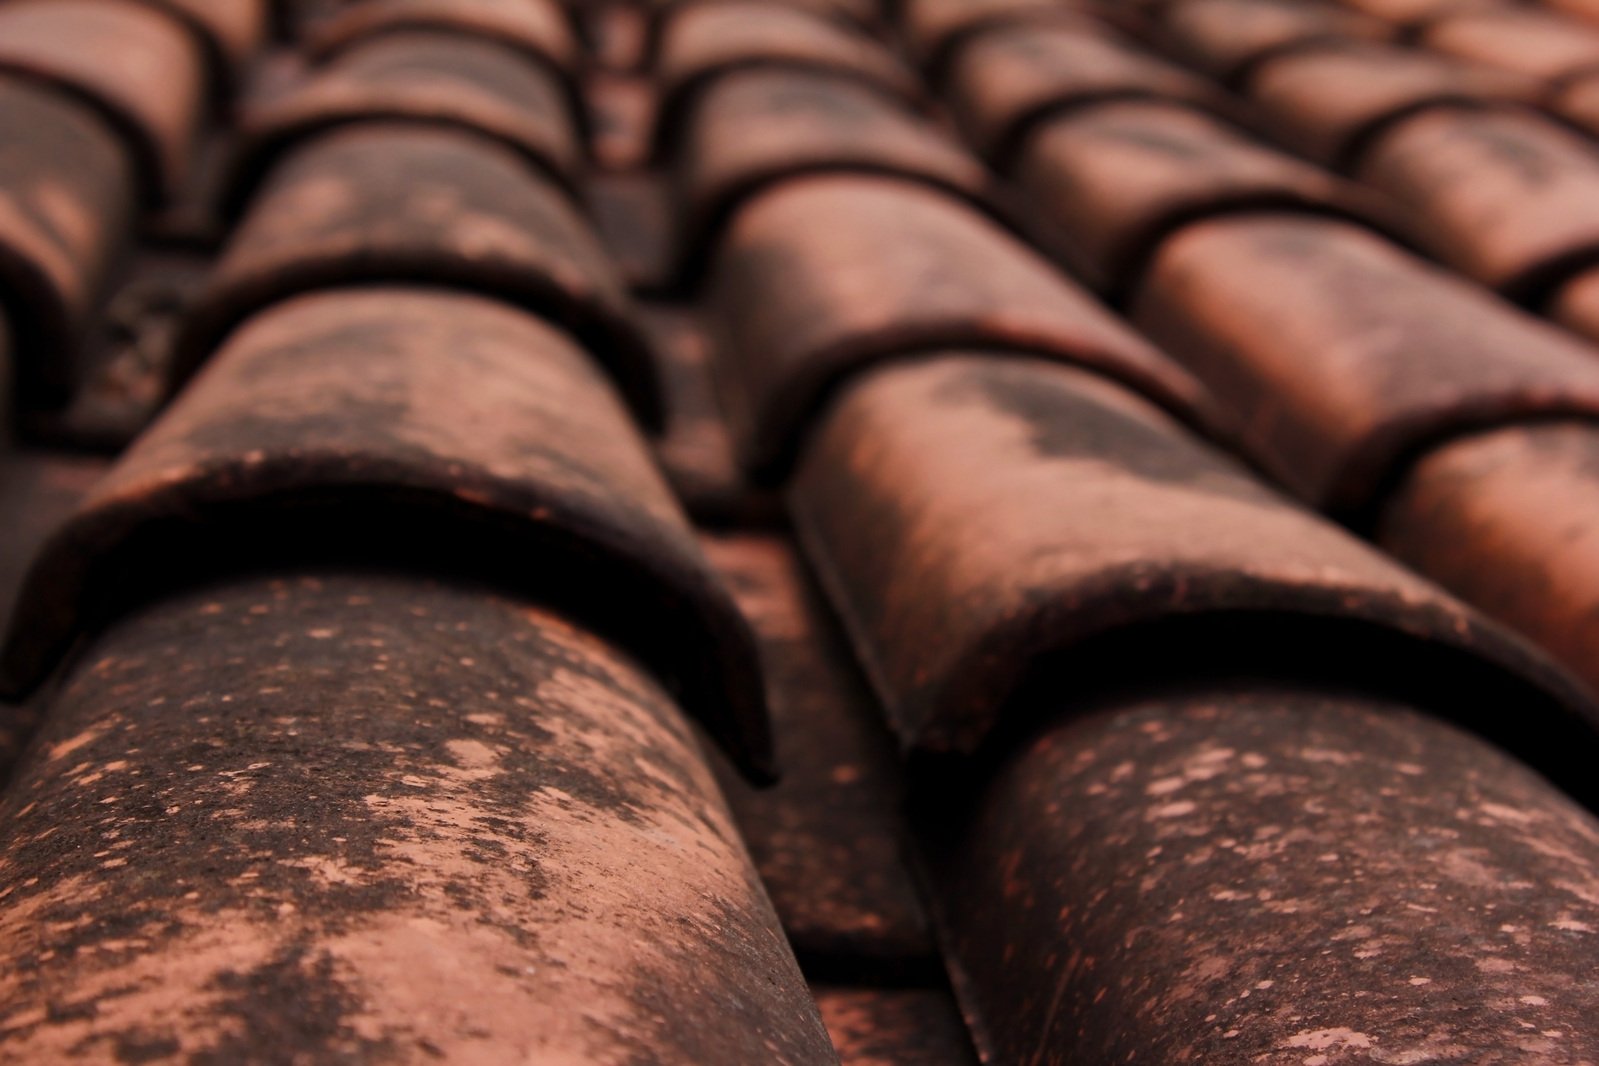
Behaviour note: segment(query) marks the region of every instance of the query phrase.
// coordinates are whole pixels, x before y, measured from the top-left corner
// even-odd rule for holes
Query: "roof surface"
[[[1599,1063],[1599,6],[1588,0],[283,0],[0,0],[0,1060],[9,1062],[722,1064]]]

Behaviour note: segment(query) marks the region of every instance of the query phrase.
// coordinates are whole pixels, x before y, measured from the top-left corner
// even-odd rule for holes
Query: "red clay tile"
[[[957,1007],[947,992],[940,989],[883,989],[822,986],[812,990],[843,1066],[976,1066],[977,1060]]]
[[[147,425],[167,397],[165,389],[173,341],[190,306],[208,278],[212,262],[211,256],[185,247],[146,245],[136,248],[121,270],[81,347],[82,379],[66,408],[50,412],[24,411],[29,439],[109,455],[119,453]]]
[[[1529,7],[1497,6],[1456,11],[1428,23],[1419,35],[1420,44],[1447,55],[1546,82],[1554,82],[1586,72],[1599,71],[1599,28],[1591,27],[1579,21]]]
[[[1523,96],[1526,85],[1510,75],[1477,70],[1443,57],[1411,49],[1362,42],[1293,52],[1270,61],[1257,70],[1251,82],[1251,97],[1261,108],[1276,136],[1314,159],[1339,168],[1356,164],[1369,143],[1397,121],[1438,105],[1489,104]]]
[[[73,634],[123,609],[143,580],[168,589],[186,573],[235,572],[269,557],[396,559],[427,571],[467,569],[504,585],[528,588],[595,622],[678,686],[686,704],[747,768],[764,771],[770,761],[758,668],[750,634],[707,565],[637,432],[596,364],[566,336],[534,317],[478,296],[411,287],[330,290],[278,304],[247,322],[99,486],[38,560],[12,626],[4,660],[11,684],[31,688],[54,663]]]
[[[1226,96],[1216,87],[1130,44],[1096,31],[1077,30],[1062,26],[1037,27],[1025,24],[992,28],[972,38],[951,63],[948,95],[978,150],[1003,170],[1023,148],[1032,130],[1051,117],[1094,103],[1132,98],[1180,101],[1225,114],[1232,108]]]
[[[997,225],[939,191],[889,178],[826,176],[794,180],[749,203],[732,222],[712,270],[710,294],[720,327],[719,370],[726,385],[735,437],[750,469],[771,478],[782,474],[811,422],[841,380],[874,364],[935,348],[966,346],[1030,352],[1103,370],[1187,414],[1201,406],[1199,391],[1187,375]]]
[[[849,388],[816,432],[795,477],[789,501],[797,532],[905,746],[924,753],[971,754],[998,730],[1019,727],[1016,697],[1030,677],[1085,643],[1112,637],[1137,650],[1138,670],[1155,669],[1185,649],[1227,647],[1228,618],[1245,619],[1346,675],[1370,664],[1445,656],[1456,666],[1415,675],[1439,686],[1465,674],[1467,660],[1516,688],[1517,706],[1494,705],[1481,726],[1538,755],[1548,768],[1592,795],[1591,752],[1599,719],[1578,687],[1537,651],[1347,534],[1275,495],[1234,461],[1201,443],[1140,397],[1093,373],[1042,361],[955,352],[875,373]]]
[[[240,580],[180,594],[125,620],[94,645],[48,711],[46,730],[1,800],[0,1055],[16,1061],[291,1058],[302,1061],[614,1062],[827,1064],[834,1060],[826,1032],[681,710],[631,657],[551,611],[470,587],[384,574],[325,574],[314,570]]]
[[[231,171],[225,197],[229,213],[237,213],[287,150],[316,134],[342,126],[375,121],[404,122],[469,130],[505,145],[568,189],[573,187],[583,153],[568,90],[552,70],[492,41],[428,31],[396,31],[346,49],[295,91],[249,111],[240,125],[241,146]]]
[[[1339,0],[1344,5],[1395,25],[1405,27],[1415,26],[1455,11],[1470,10],[1477,8],[1497,8],[1503,6],[1503,0]]]
[[[1599,824],[1540,777],[1494,748],[1431,717],[1429,705],[1342,690],[1334,672],[1327,687],[1265,677],[1185,679],[1091,700],[1070,679],[1040,694],[1038,706],[1053,722],[1006,761],[963,818],[937,825],[933,881],[956,979],[983,1049],[991,1062],[1327,1063],[1436,1061],[1573,1064],[1599,1059],[1599,990],[1589,978],[1599,920]],[[1152,663],[1136,653],[1126,663],[1138,677]],[[1456,706],[1501,695],[1466,692]],[[1511,698],[1493,712],[1514,717],[1520,710]]]
[[[767,4],[826,18],[855,31],[875,32],[879,28],[885,5],[881,0],[761,0]],[[724,2],[744,3],[748,0],[642,0],[641,6],[654,14],[660,27],[689,8]]]
[[[109,461],[99,457],[27,449],[23,451],[0,451],[0,550],[0,617],[9,617],[25,573],[40,546],[71,513],[78,502],[107,469]],[[13,765],[39,724],[39,698],[18,704],[0,697],[0,789],[8,782]],[[4,318],[0,314],[0,372],[5,368]],[[6,430],[7,413],[0,409],[0,431]]]
[[[731,71],[760,66],[829,71],[854,77],[893,96],[913,102],[922,96],[916,76],[881,44],[864,35],[797,7],[757,0],[720,0],[710,3],[695,3],[671,15],[663,25],[657,69],[662,88],[657,143],[664,147],[677,141],[677,125],[694,97],[711,81]]]
[[[1340,216],[1364,222],[1386,221],[1385,206],[1360,188],[1255,141],[1223,123],[1181,104],[1130,101],[1102,105],[1068,114],[1039,125],[1015,164],[1014,176],[1034,214],[1043,220],[1043,237],[1054,253],[1092,286],[1120,300],[1136,282],[1162,240],[1186,224],[1222,214],[1274,209]]]
[[[1308,3],[1297,0],[1177,0],[1165,9],[1161,18],[1162,36],[1188,61],[1218,79],[1235,86],[1246,85],[1256,66],[1269,59],[1314,44],[1355,39],[1382,40],[1392,36],[1392,28],[1379,20],[1330,4]]]
[[[971,37],[996,26],[1007,24],[1035,26],[1058,22],[1087,29],[1106,24],[1097,20],[1110,11],[1091,0],[902,0],[899,20],[910,51],[935,83],[942,80],[953,57]]]
[[[661,424],[660,397],[647,347],[638,332],[622,282],[587,223],[563,191],[505,147],[465,131],[370,123],[325,134],[295,150],[271,175],[236,233],[179,345],[173,379],[182,382],[241,319],[276,300],[320,287],[378,281],[439,285],[499,296],[569,327],[612,370],[643,421],[652,428]]]
[[[1599,269],[1590,269],[1578,274],[1560,289],[1551,300],[1548,309],[1551,315],[1567,327],[1594,341],[1599,341]]]
[[[0,527],[0,618],[11,617],[27,571],[40,548],[73,513],[83,498],[105,474],[111,462],[103,457],[34,450],[10,451],[0,451]],[[7,760],[0,752],[0,765]]]
[[[676,183],[679,200],[678,274],[685,279],[697,278],[726,224],[744,202],[786,179],[807,174],[844,172],[895,175],[926,183],[983,206],[989,183],[983,164],[954,144],[942,130],[874,91],[835,74],[753,69],[721,79],[701,93],[685,126],[677,155]]]
[[[1599,24],[1599,0],[1540,0],[1539,6],[1564,13],[1586,21],[1590,25]]]
[[[321,63],[351,47],[394,32],[428,31],[480,38],[520,51],[536,62],[547,63],[559,71],[572,72],[580,61],[581,51],[569,16],[555,0],[362,0],[344,7],[336,16],[315,29],[304,45],[311,58]]]
[[[13,0],[0,6],[0,70],[26,75],[61,88],[96,109],[123,138],[148,197],[171,197],[186,177],[202,108],[203,71],[201,54],[182,24],[137,0]]]
[[[808,975],[827,973],[854,980],[905,980],[939,973],[938,959],[906,860],[908,841],[898,763],[874,700],[790,546],[776,537],[737,535],[701,539],[708,556],[723,577],[758,637],[783,780],[772,789],[757,791],[725,771],[722,787],[789,939]]]
[[[1264,216],[1213,220],[1188,227],[1162,245],[1134,305],[1134,321],[1205,383],[1238,427],[1243,442],[1254,458],[1317,507],[1360,520],[1419,449],[1440,438],[1474,428],[1533,417],[1599,412],[1599,361],[1588,346],[1354,226],[1313,217]]]
[[[1599,692],[1599,510],[1594,505],[1599,457],[1599,424],[1550,422],[1499,429],[1445,443],[1422,456],[1392,496],[1379,535],[1384,547],[1494,616],[1521,630],[1551,650]]]
[[[1434,109],[1401,123],[1378,139],[1364,158],[1358,177],[1396,199],[1417,243],[1466,274],[1519,300],[1537,301],[1583,261],[1599,258],[1599,147],[1533,112],[1520,110]]]
[[[51,406],[64,401],[77,376],[75,351],[106,281],[108,270],[131,234],[134,205],[133,175],[120,144],[93,113],[54,90],[0,76],[0,214],[0,297],[16,335],[12,357],[18,379],[14,388],[25,404]]]
[[[264,44],[268,33],[268,0],[142,0],[174,17],[188,28],[205,58],[210,83],[224,95],[230,95],[237,89],[245,69]]]
[[[1558,91],[1547,103],[1550,109],[1562,119],[1586,133],[1591,137],[1599,137],[1599,73],[1575,78],[1563,86]]]

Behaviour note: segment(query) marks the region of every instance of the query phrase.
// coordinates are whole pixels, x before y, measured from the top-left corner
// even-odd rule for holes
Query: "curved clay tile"
[[[1499,0],[1339,0],[1343,5],[1402,28],[1418,27],[1427,22],[1455,11],[1472,9],[1477,7],[1490,8],[1500,6]]]
[[[11,685],[28,688],[48,672],[76,633],[124,610],[146,580],[162,590],[195,573],[232,573],[280,556],[395,561],[422,572],[469,570],[589,619],[678,686],[687,708],[706,723],[747,768],[766,769],[770,757],[756,657],[749,631],[711,572],[638,433],[597,364],[564,334],[530,315],[477,296],[416,288],[335,289],[279,303],[242,326],[193,383],[134,445],[37,559],[10,630],[4,662]]]
[[[713,267],[710,291],[723,342],[718,355],[737,437],[751,469],[768,476],[781,475],[813,420],[839,382],[874,364],[936,348],[966,346],[1022,351],[1095,367],[1196,418],[1202,400],[1191,379],[1028,248],[967,205],[938,191],[901,180],[847,175],[796,179],[749,203],[732,222]]]
[[[1540,642],[1599,692],[1599,511],[1593,503],[1599,496],[1599,423],[1547,422],[1497,429],[1447,442],[1421,456],[1391,496],[1378,535],[1387,549],[1485,611]]]
[[[281,157],[299,143],[329,129],[373,121],[406,122],[462,129],[483,135],[523,155],[531,165],[571,189],[583,154],[570,97],[553,71],[493,42],[427,30],[383,35],[343,51],[330,65],[319,69],[300,88],[249,112],[240,125],[242,144],[233,165],[227,197],[230,212],[239,212]]]
[[[1134,321],[1208,386],[1255,458],[1315,506],[1358,519],[1373,508],[1413,455],[1439,439],[1480,427],[1563,414],[1599,415],[1599,361],[1587,345],[1376,237],[1345,223],[1302,216],[1265,215],[1212,220],[1187,227],[1164,243],[1134,304]]]
[[[896,983],[922,980],[938,973],[938,955],[905,857],[910,833],[902,815],[904,796],[898,762],[883,729],[879,709],[791,546],[770,534],[702,537],[703,547],[754,630],[760,646],[776,748],[781,752],[783,778],[774,788],[758,789],[723,773],[723,790],[789,939],[807,972],[822,971]]]
[[[1039,125],[1015,164],[1014,176],[1033,212],[1042,220],[1042,237],[1086,282],[1118,299],[1133,287],[1162,240],[1185,225],[1222,214],[1277,209],[1338,216],[1362,222],[1387,223],[1386,205],[1359,187],[1255,141],[1230,126],[1183,105],[1129,100],[1073,112]]]
[[[1540,6],[1582,19],[1589,25],[1599,24],[1599,0],[1541,0]]]
[[[1477,63],[1548,83],[1558,82],[1583,73],[1599,72],[1599,28],[1536,8],[1495,7],[1454,11],[1429,23],[1418,36],[1422,45],[1460,60]]]
[[[986,168],[934,124],[854,81],[826,73],[752,69],[717,81],[700,95],[686,120],[678,152],[676,180],[681,208],[678,247],[679,271],[686,280],[697,276],[731,216],[748,200],[785,179],[808,174],[840,172],[891,174],[927,183],[984,206],[988,188]]]
[[[681,709],[631,656],[550,610],[455,582],[307,569],[222,583],[169,597],[121,622],[94,646],[49,709],[46,729],[0,805],[0,865],[8,876],[0,922],[0,1057],[27,1062],[171,1058],[240,1062],[273,1055],[302,1061],[774,1063],[823,1066],[834,1061],[825,1030]],[[56,1010],[63,1003],[95,1003],[95,1010]]]
[[[656,150],[664,156],[678,139],[678,128],[693,98],[709,83],[731,71],[752,67],[771,67],[828,71],[852,77],[900,99],[915,102],[923,96],[914,73],[897,60],[881,43],[841,25],[801,9],[759,0],[726,0],[722,2],[694,4],[670,16],[662,26],[657,72],[661,87],[657,118]]]
[[[1548,313],[1565,326],[1593,341],[1599,341],[1599,269],[1590,268],[1573,277],[1552,298],[1548,306]]]
[[[1564,121],[1593,137],[1599,137],[1599,73],[1576,78],[1564,86],[1547,102],[1551,111]]]
[[[954,57],[971,37],[996,26],[1011,24],[1035,27],[1056,22],[1088,30],[1102,24],[1097,19],[1113,17],[1114,9],[1101,7],[1095,0],[902,0],[900,22],[911,53],[928,73],[929,81],[941,81]]]
[[[141,0],[175,17],[187,27],[205,56],[209,71],[209,80],[220,94],[229,95],[237,89],[245,69],[265,42],[268,31],[269,0]]]
[[[134,207],[133,175],[121,146],[94,114],[56,91],[0,76],[0,232],[0,305],[7,310],[16,333],[17,389],[32,404],[64,401],[75,377],[75,350],[106,281],[108,270],[130,234]]]
[[[1322,163],[1339,167],[1356,166],[1368,146],[1393,124],[1431,107],[1493,104],[1526,96],[1527,84],[1512,76],[1477,70],[1438,55],[1365,41],[1289,52],[1263,65],[1251,80],[1250,93],[1278,139]]]
[[[459,130],[372,123],[329,132],[295,150],[272,174],[233,237],[206,294],[186,324],[173,369],[174,382],[183,381],[240,320],[276,300],[317,288],[367,282],[430,283],[492,295],[528,308],[572,330],[611,370],[647,425],[659,425],[661,411],[653,363],[636,326],[622,281],[588,224],[565,192],[505,147]]]
[[[1589,978],[1599,915],[1599,824],[1524,765],[1440,721],[1429,704],[1247,672],[1237,678],[1190,678],[1087,699],[1070,679],[1039,692],[1040,708],[1052,721],[1005,760],[990,781],[958,801],[968,814],[945,823],[929,876],[966,1009],[989,1061],[1049,1063],[1590,1062],[1599,1057],[1599,990]],[[1124,662],[1137,675],[1148,661],[1135,655]]]
[[[1393,36],[1393,29],[1385,23],[1333,4],[1307,3],[1296,0],[1176,0],[1161,15],[1161,33],[1184,58],[1213,77],[1236,86],[1246,85],[1255,66],[1277,55],[1314,44],[1353,39],[1381,40]]]
[[[1096,30],[1022,24],[993,28],[975,37],[962,50],[951,66],[948,95],[978,150],[1003,170],[1023,148],[1031,132],[1047,118],[1093,103],[1133,98],[1187,102],[1220,114],[1229,114],[1233,106],[1225,94],[1211,84],[1130,44]]]
[[[762,2],[830,19],[852,30],[872,32],[881,26],[884,5],[877,0],[764,0]],[[747,3],[749,0],[644,0],[643,5],[652,17],[652,29],[658,39],[661,30],[684,11],[714,3]]]
[[[350,48],[391,33],[423,31],[482,38],[514,48],[570,77],[580,61],[580,48],[569,16],[555,0],[363,0],[345,7],[313,30],[304,47],[317,62],[323,62]]]
[[[171,197],[186,177],[202,108],[204,79],[201,53],[182,24],[137,0],[13,0],[0,6],[0,70],[33,77],[64,90],[94,107],[122,136],[148,197]]]
[[[1389,130],[1373,144],[1360,165],[1359,178],[1395,199],[1417,244],[1466,274],[1519,300],[1537,302],[1574,270],[1599,258],[1599,146],[1532,111],[1439,108],[1422,113]]]
[[[1229,648],[1228,619],[1250,619],[1335,673],[1392,672],[1420,686],[1472,692],[1499,685],[1505,703],[1462,701],[1454,713],[1592,799],[1599,796],[1589,769],[1599,737],[1599,716],[1578,687],[1536,651],[1341,530],[1275,495],[1233,460],[1197,441],[1156,408],[1107,379],[1075,367],[961,351],[878,371],[845,391],[815,433],[796,473],[790,499],[796,530],[904,744],[926,753],[969,754],[1024,724],[1027,683],[1076,651],[1113,638],[1136,650],[1141,671],[1157,671],[1183,650]]]

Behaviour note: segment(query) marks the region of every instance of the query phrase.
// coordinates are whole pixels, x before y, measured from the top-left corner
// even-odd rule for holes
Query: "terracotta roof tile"
[[[1398,200],[1418,243],[1466,274],[1519,300],[1538,301],[1578,265],[1599,255],[1599,146],[1535,114],[1518,110],[1435,109],[1406,120],[1377,140],[1363,161],[1359,176]]]
[[[1599,75],[1587,75],[1573,80],[1559,89],[1549,104],[1550,109],[1561,119],[1593,137],[1599,137]]]
[[[1198,220],[1224,214],[1293,209],[1389,225],[1387,206],[1372,195],[1315,167],[1261,145],[1227,124],[1178,103],[1130,101],[1109,103],[1065,115],[1039,125],[1016,159],[1015,178],[1046,232],[1044,240],[1076,274],[1118,299],[1133,287],[1165,237]]]
[[[537,62],[547,63],[567,73],[579,64],[581,50],[571,19],[555,0],[362,0],[348,5],[312,33],[304,46],[313,60],[322,62],[354,46],[387,34],[427,31],[479,38],[519,50]]]
[[[1079,28],[1092,28],[1103,24],[1113,10],[1092,0],[902,0],[901,26],[909,49],[925,69],[931,82],[938,83],[945,77],[950,62],[970,38],[997,26],[1062,24]]]
[[[919,97],[917,82],[909,69],[880,44],[864,34],[799,8],[760,0],[719,0],[692,4],[671,15],[662,28],[657,75],[661,83],[661,144],[675,141],[674,125],[691,99],[709,83],[728,72],[754,66],[776,66],[786,69],[833,71],[859,78],[863,82],[910,101]]]
[[[1551,422],[1508,427],[1464,437],[1431,450],[1417,462],[1391,497],[1379,532],[1385,548],[1553,650],[1599,691],[1599,632],[1595,628],[1595,607],[1599,605],[1599,556],[1590,504],[1599,454],[1599,425]]]
[[[143,0],[152,6],[168,13],[187,26],[205,57],[208,69],[208,80],[220,96],[226,97],[236,91],[244,71],[264,44],[268,31],[269,0]]]
[[[1095,698],[1066,683],[1040,697],[1050,722],[1006,757],[991,781],[963,802],[967,815],[933,835],[934,899],[980,1046],[990,1061],[1327,1062],[1483,1055],[1512,1061],[1578,1063],[1599,1054],[1591,1024],[1595,989],[1578,977],[1591,967],[1599,850],[1593,820],[1519,763],[1403,701],[1254,677],[1192,679]],[[1137,654],[1121,664],[1137,673],[1154,664]]]
[[[1550,312],[1560,323],[1594,341],[1599,341],[1599,271],[1590,269],[1577,274],[1555,295],[1550,304]]]
[[[1356,163],[1369,143],[1392,124],[1427,108],[1441,105],[1484,104],[1526,96],[1530,87],[1512,76],[1474,70],[1448,59],[1413,50],[1364,42],[1293,51],[1259,67],[1251,81],[1250,92],[1278,139],[1324,164],[1342,167]]]
[[[358,559],[394,553],[427,569],[497,568],[505,584],[537,587],[620,634],[633,653],[676,680],[695,709],[749,770],[765,772],[770,762],[757,670],[748,632],[703,561],[674,502],[599,368],[564,335],[530,316],[475,296],[393,288],[335,289],[280,303],[241,328],[176,404],[134,445],[39,558],[8,640],[4,662],[9,683],[31,688],[73,636],[144,593],[134,575],[174,582],[184,573],[228,572],[283,553]],[[409,527],[407,538],[384,547],[383,529]]]
[[[724,227],[742,204],[788,177],[813,173],[879,173],[911,178],[984,204],[990,179],[982,164],[951,141],[936,126],[870,89],[836,75],[757,68],[721,80],[701,93],[678,148],[677,185],[682,206],[678,258],[683,276],[694,278]]]
[[[503,143],[564,185],[571,186],[583,154],[567,90],[550,67],[532,62],[492,41],[448,33],[410,30],[385,34],[346,49],[293,92],[254,109],[239,127],[244,144],[227,198],[238,208],[280,156],[295,144],[325,130],[364,121],[403,121],[466,129]]]
[[[1580,18],[1591,24],[1599,23],[1599,4],[1592,0],[1540,0],[1540,6]]]
[[[1232,417],[1253,456],[1314,504],[1349,516],[1365,513],[1417,452],[1444,437],[1492,423],[1561,414],[1599,414],[1599,362],[1588,347],[1368,233],[1338,221],[1286,214],[1209,220],[1183,230],[1163,244],[1135,301],[1134,320],[1203,380]]]
[[[1192,438],[1147,402],[1092,373],[1039,361],[997,358],[985,353],[952,353],[873,375],[849,389],[816,434],[793,484],[792,506],[798,535],[849,630],[869,675],[906,747],[938,753],[974,753],[1007,719],[1013,697],[1050,658],[1094,637],[1132,632],[1176,619],[1205,618],[1224,631],[1218,616],[1270,616],[1274,631],[1326,629],[1315,646],[1348,650],[1387,632],[1403,646],[1457,649],[1549,689],[1545,725],[1535,729],[1524,715],[1534,702],[1525,688],[1514,718],[1473,723],[1545,764],[1570,786],[1584,777],[1565,757],[1561,743],[1587,744],[1599,716],[1572,717],[1559,707],[1583,703],[1539,654],[1346,534],[1278,498],[1228,459]],[[1129,637],[1153,663],[1172,652],[1155,628]],[[1178,647],[1203,639],[1204,628],[1192,623],[1168,638]]]
[[[0,513],[7,515],[0,538],[0,618],[10,618],[27,573],[39,549],[72,514],[81,500],[105,474],[111,462],[101,457],[31,449],[0,452]],[[0,754],[0,782],[5,778],[6,757]]]
[[[202,57],[183,24],[136,0],[13,0],[0,6],[0,70],[38,79],[41,84],[55,86],[94,108],[122,137],[148,197],[173,196],[187,175],[204,96]]]
[[[1500,0],[1339,0],[1343,5],[1402,27],[1412,27],[1455,11],[1497,7],[1501,5]]]
[[[1193,412],[1200,398],[1191,379],[1006,232],[959,201],[917,183],[873,177],[827,176],[791,181],[748,204],[731,223],[714,265],[710,295],[725,338],[719,355],[730,383],[735,434],[751,468],[765,474],[780,471],[829,391],[845,375],[882,361],[939,348],[969,346],[1033,352],[1095,367],[1147,389],[1175,409]]]
[[[1111,99],[1160,99],[1185,101],[1225,113],[1231,106],[1226,95],[1194,76],[1128,44],[1100,32],[1057,26],[1041,27],[1019,24],[993,27],[971,39],[952,62],[949,85],[956,108],[979,150],[1004,170],[1036,125],[1069,109]]]
[[[563,190],[500,144],[466,132],[373,122],[327,133],[297,149],[270,175],[235,234],[201,307],[191,316],[174,372],[180,382],[238,322],[263,306],[296,293],[331,286],[383,281],[427,283],[495,295],[549,316],[573,329],[611,366],[642,417],[653,425],[661,419],[658,387],[619,275],[587,222]]]
[[[1290,0],[1177,0],[1163,9],[1160,24],[1173,49],[1210,76],[1233,86],[1246,86],[1255,69],[1272,58],[1311,46],[1354,39],[1382,40],[1392,36],[1392,28],[1386,23],[1334,5]]]
[[[16,390],[30,406],[60,404],[76,381],[79,360],[73,357],[106,284],[111,265],[130,235],[134,206],[132,171],[118,142],[91,112],[52,90],[0,76],[0,128],[5,131],[0,147],[0,298],[15,333]]]
[[[1489,7],[1454,11],[1428,23],[1419,34],[1421,44],[1450,56],[1547,82],[1555,82],[1584,73],[1599,71],[1599,28],[1535,8]]]
[[[476,589],[399,576],[309,572],[228,582],[170,598],[124,621],[95,644],[50,710],[47,727],[3,797],[1,946],[6,1052],[37,1063],[79,1056],[253,1058],[265,1050],[311,1058],[824,1063],[832,1057],[827,1036],[713,781],[673,700],[627,655],[549,611]]]
[[[0,599],[23,703],[0,703],[0,1058],[141,1060],[299,1058],[828,1063],[868,1064],[997,1062],[1454,1060],[1588,1062],[1599,836],[1594,778],[1598,586],[1586,504],[1598,456],[1599,340],[1599,261],[1587,217],[1599,95],[1582,0],[1129,0],[272,0],[234,0],[0,1],[0,372],[0,504]],[[780,759],[786,779],[759,792],[705,744],[714,739],[758,779]],[[1352,527],[1343,530],[1275,492],[1265,475]]]

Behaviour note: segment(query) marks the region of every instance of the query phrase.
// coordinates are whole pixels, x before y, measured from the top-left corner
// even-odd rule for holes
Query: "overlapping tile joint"
[[[0,1060],[20,1062],[1016,1063],[1599,1063],[1599,3],[1573,0],[0,0]]]

